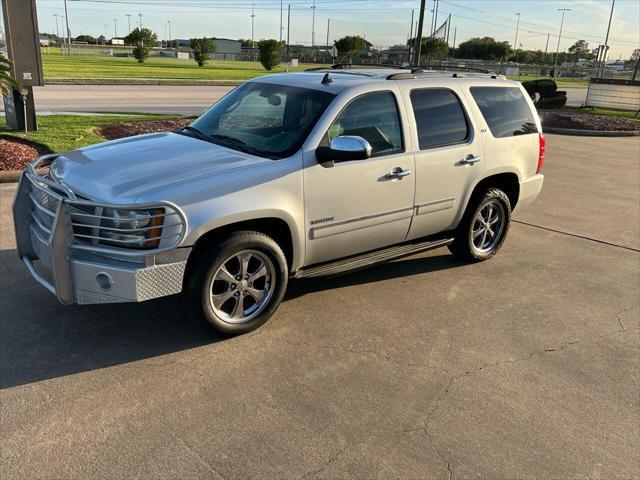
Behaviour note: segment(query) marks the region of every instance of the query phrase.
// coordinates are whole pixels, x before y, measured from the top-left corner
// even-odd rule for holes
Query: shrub
[[[258,42],[258,46],[260,54],[260,62],[266,70],[271,70],[280,63],[281,59],[282,44],[278,41],[273,39],[268,40],[262,40]]]
[[[191,49],[193,50],[194,58],[197,63],[199,67],[203,67],[208,59],[210,53],[214,53],[216,50],[216,46],[212,39],[204,37],[200,38],[191,38],[190,43]]]

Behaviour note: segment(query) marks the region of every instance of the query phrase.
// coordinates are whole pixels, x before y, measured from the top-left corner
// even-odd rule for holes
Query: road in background
[[[61,112],[122,112],[157,113],[187,115],[199,115],[209,106],[235,87],[227,86],[179,86],[157,85],[49,85],[45,87],[35,87],[36,107],[38,111]],[[587,87],[563,87],[559,89],[567,91],[568,106],[580,106],[586,98]]]
[[[292,282],[283,304],[265,327],[236,339],[213,336],[186,315],[178,296],[137,304],[63,306],[29,276],[16,254],[10,208],[15,185],[0,186],[0,439],[0,476],[3,480],[29,478],[418,478],[640,478],[639,341],[639,168],[637,157],[640,138],[582,138],[547,135],[546,181],[540,198],[529,210],[517,214],[504,247],[492,260],[477,264],[461,264],[444,248],[341,277]]]

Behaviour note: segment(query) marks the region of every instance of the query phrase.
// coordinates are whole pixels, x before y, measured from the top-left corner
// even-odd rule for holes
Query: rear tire
[[[213,243],[194,260],[195,264],[186,283],[186,295],[189,303],[195,310],[197,315],[208,326],[226,335],[235,335],[249,332],[261,326],[273,315],[280,303],[286,290],[288,278],[287,260],[279,245],[271,238],[261,233],[250,231],[237,231],[225,238]]]
[[[456,231],[453,243],[449,245],[449,250],[460,259],[470,262],[477,262],[486,260],[494,256],[504,243],[510,226],[511,214],[511,205],[508,197],[501,189],[491,188],[479,194],[472,197],[465,213]]]

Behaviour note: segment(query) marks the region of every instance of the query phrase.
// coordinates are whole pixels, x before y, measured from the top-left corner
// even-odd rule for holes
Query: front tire
[[[250,332],[261,326],[273,315],[280,303],[286,290],[288,278],[288,268],[286,258],[278,244],[271,238],[261,233],[250,231],[239,231],[231,234],[223,240],[213,243],[196,261],[192,276],[187,283],[187,298],[205,324],[224,334],[233,335]]]
[[[511,206],[509,198],[502,190],[495,188],[490,188],[479,195],[473,196],[461,221],[456,231],[453,243],[449,245],[449,250],[459,258],[465,261],[477,262],[486,260],[494,256],[504,243],[510,226],[511,214]]]

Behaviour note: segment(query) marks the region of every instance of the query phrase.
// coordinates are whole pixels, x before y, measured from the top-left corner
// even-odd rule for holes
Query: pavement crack
[[[303,342],[296,342],[286,339],[285,340],[286,343],[293,346],[301,346],[313,348],[333,350],[360,355],[373,355],[384,361],[386,361],[405,367],[409,367],[424,368],[440,372],[448,376],[453,375],[448,371],[441,367],[423,363],[405,362],[391,358],[386,352],[380,352],[373,350],[359,350],[345,347],[338,345],[320,345]]]
[[[512,220],[512,222],[552,232],[563,235],[581,239],[605,245],[623,249],[632,251],[640,253],[640,249],[635,248],[606,241],[582,235],[564,231],[531,223],[526,222],[518,220]]]
[[[621,315],[626,312],[632,310],[636,307],[632,306],[631,307],[627,307],[620,310],[615,313],[615,317],[618,324],[620,328],[619,332],[625,332],[626,330],[625,326],[623,324],[621,319]]]
[[[300,476],[300,480],[303,480],[315,475],[317,475],[324,471],[330,465],[338,459],[346,451],[350,444],[347,444],[336,453],[329,458],[325,463],[315,470],[308,472],[301,477]]]

